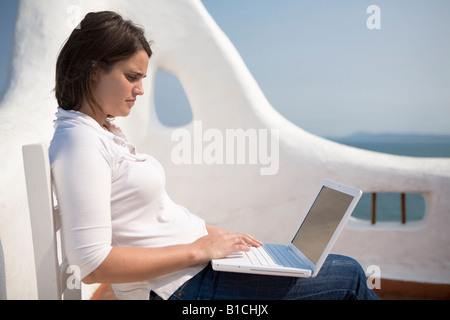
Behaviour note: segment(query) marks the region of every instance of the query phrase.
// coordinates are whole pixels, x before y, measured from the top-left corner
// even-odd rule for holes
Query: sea
[[[404,156],[432,158],[449,158],[450,162],[450,135],[433,135],[411,134],[381,134],[357,133],[347,137],[328,137],[328,139],[344,144],[363,149]],[[377,193],[376,202],[376,222],[401,222],[401,193]],[[426,213],[425,200],[422,194],[408,193],[405,195],[406,223],[424,219]],[[371,220],[372,202],[372,193],[364,194],[351,216],[364,220]]]

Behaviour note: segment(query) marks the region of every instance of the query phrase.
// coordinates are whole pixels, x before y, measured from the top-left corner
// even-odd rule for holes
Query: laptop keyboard
[[[308,268],[307,266],[295,257],[288,247],[284,245],[270,244],[264,244],[260,247],[249,247],[250,251],[246,252],[245,253],[248,258],[253,265],[263,265],[261,266],[279,265],[287,267],[300,268]]]
[[[255,247],[249,246],[250,251],[246,252],[245,253],[250,261],[253,265],[261,265],[265,266],[270,265],[276,265],[276,264],[263,248],[263,246],[259,247]]]
[[[281,265],[286,267],[303,268],[308,267],[303,263],[297,259],[287,246],[283,245],[271,244],[263,244],[264,249],[269,253],[271,257],[275,260],[276,264]]]

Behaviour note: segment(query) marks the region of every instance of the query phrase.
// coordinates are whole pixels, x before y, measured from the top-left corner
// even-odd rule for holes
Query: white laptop
[[[301,222],[297,232],[288,245],[266,244],[258,248],[250,247],[250,252],[237,252],[225,258],[212,260],[211,264],[214,270],[222,271],[296,277],[315,277],[318,273],[325,260],[330,252],[332,247],[362,195],[362,190],[340,184],[326,179],[320,188],[315,200]]]

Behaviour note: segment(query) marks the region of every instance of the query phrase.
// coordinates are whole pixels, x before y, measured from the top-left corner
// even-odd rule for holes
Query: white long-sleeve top
[[[49,150],[53,183],[62,218],[62,231],[68,262],[79,267],[82,279],[96,269],[104,260],[114,246],[144,247],[159,247],[190,243],[207,234],[205,222],[171,200],[165,190],[165,174],[161,165],[151,156],[137,153],[135,148],[125,137],[119,128],[112,123],[108,124],[108,131],[104,130],[94,119],[82,113],[58,108],[56,115],[54,135]],[[112,285],[117,296],[122,299],[148,299],[150,289],[166,300],[175,290],[205,267],[205,265],[198,265],[161,277],[140,282]]]

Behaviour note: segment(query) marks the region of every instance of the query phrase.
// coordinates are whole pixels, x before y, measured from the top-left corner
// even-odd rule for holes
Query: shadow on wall
[[[1,239],[0,240],[0,300],[5,300],[7,299],[6,290],[6,282],[5,267],[5,263],[3,249]]]

